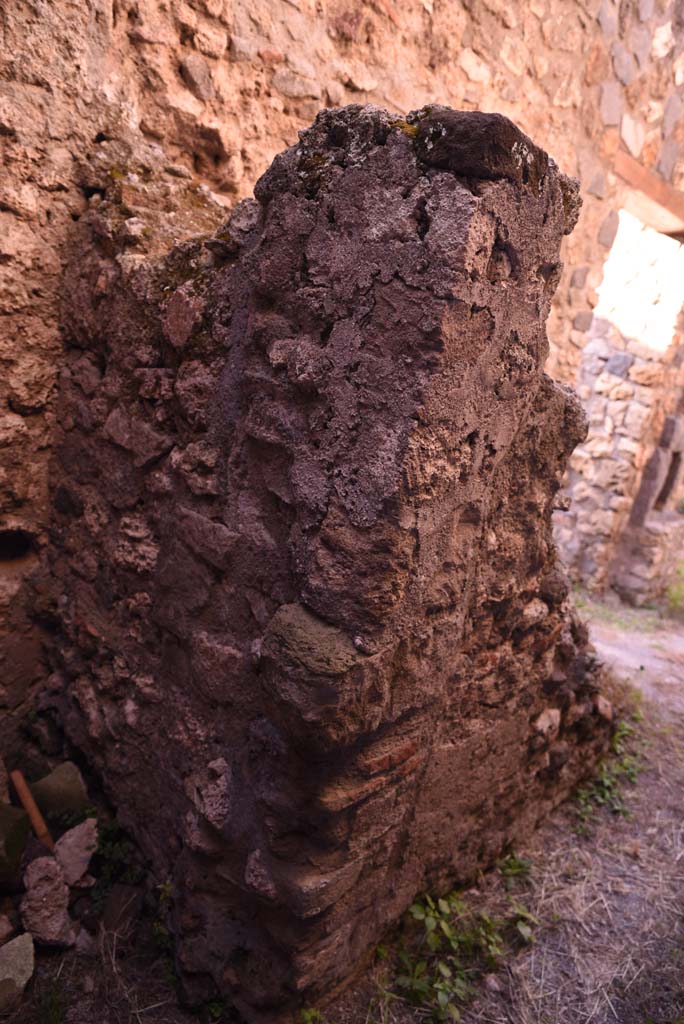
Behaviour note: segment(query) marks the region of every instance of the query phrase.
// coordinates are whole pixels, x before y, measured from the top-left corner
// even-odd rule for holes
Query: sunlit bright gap
[[[595,315],[611,322],[624,337],[634,339],[655,351],[664,352],[672,341],[678,316],[682,303],[681,289],[684,278],[684,245],[644,224],[637,218],[625,210],[619,212],[619,228],[604,268],[604,278],[599,290],[599,301],[594,311]]]

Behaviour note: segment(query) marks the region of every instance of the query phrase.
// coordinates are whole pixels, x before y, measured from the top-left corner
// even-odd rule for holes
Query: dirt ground
[[[592,638],[602,658],[626,681],[644,694],[639,756],[643,767],[635,785],[626,787],[627,817],[600,813],[587,836],[576,836],[574,809],[566,804],[539,832],[524,852],[531,860],[529,907],[538,911],[540,923],[534,944],[504,967],[501,994],[485,993],[463,1018],[464,1022],[495,1022],[505,1024],[561,1024],[575,1022],[634,1024],[676,1024],[684,1019],[684,628],[653,613],[585,600],[579,602],[590,623]]]
[[[523,906],[532,927],[531,941],[506,941],[504,954],[482,971],[470,997],[458,1006],[463,1024],[684,1024],[684,627],[653,612],[579,598],[577,603],[590,624],[596,649],[617,676],[639,692],[631,734],[614,760],[619,770],[599,784],[590,795],[563,805],[510,861],[524,869],[507,876],[502,868],[489,872],[464,896],[468,906],[496,920]],[[148,940],[138,951],[118,954],[110,948],[86,958],[76,954],[41,956],[27,1000],[10,1024],[231,1024],[239,1019],[219,1001],[195,1016],[178,1008],[169,951]],[[389,956],[366,971],[340,998],[320,1011],[309,1009],[301,1019],[302,1024],[416,1024],[434,1019],[427,1010],[408,1005],[396,985],[398,935],[388,937]],[[639,772],[621,772],[620,766],[638,763]],[[154,920],[142,924],[154,931]]]

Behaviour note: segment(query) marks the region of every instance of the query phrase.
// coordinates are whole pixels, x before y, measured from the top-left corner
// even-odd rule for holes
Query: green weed
[[[115,821],[100,822],[96,856],[98,860],[99,876],[100,880],[106,883],[122,882],[128,884],[137,884],[141,881],[143,874],[142,867],[137,863],[135,847],[127,835]]]
[[[674,578],[666,589],[666,595],[667,606],[670,613],[677,614],[684,613],[684,563],[680,563],[677,567]]]
[[[170,932],[168,928],[163,922],[157,920],[152,923],[152,934],[156,947],[162,952],[169,952],[173,947],[173,940]]]
[[[578,807],[578,834],[587,835],[598,808],[604,807],[612,814],[627,817],[629,813],[624,797],[624,786],[628,783],[635,783],[641,768],[639,756],[623,752],[622,756],[604,761],[600,766],[597,776],[587,785],[578,790],[576,796]]]
[[[53,981],[47,989],[41,996],[38,1008],[39,1018],[39,1024],[64,1024],[66,1011],[67,1007],[64,994],[62,989],[57,981]]]
[[[527,859],[520,857],[512,851],[509,855],[499,861],[498,866],[507,889],[513,888],[516,883],[524,881],[528,878],[531,866],[531,861]]]
[[[600,808],[606,808],[611,814],[629,817],[629,810],[625,800],[625,787],[636,782],[642,767],[642,761],[636,744],[637,732],[634,725],[644,720],[640,705],[640,695],[636,691],[631,695],[632,707],[628,717],[619,722],[611,740],[609,755],[600,763],[596,776],[588,783],[576,791],[577,817],[576,833],[587,836]]]
[[[481,975],[496,968],[505,953],[507,938],[526,943],[533,941],[533,927],[537,920],[521,903],[511,902],[511,912],[506,918],[496,919],[483,912],[470,911],[460,895],[453,893],[436,900],[429,896],[414,902],[408,912],[409,918],[421,928],[417,941],[410,946],[404,945],[398,956],[398,970],[392,987],[406,1002],[419,1008],[430,1022],[460,1021],[462,1007],[473,996],[475,983]],[[523,871],[523,860],[511,861],[507,858],[514,870]]]
[[[228,1002],[224,999],[216,998],[205,1004],[201,1012],[199,1019],[203,1024],[228,1024],[228,1022],[237,1020],[234,1010]]]
[[[300,1011],[298,1020],[299,1024],[326,1024],[322,1014],[318,1009],[312,1008],[305,1008]]]
[[[57,814],[48,814],[47,816],[51,824],[61,830],[66,831],[77,826],[89,818],[98,818],[98,809],[93,805],[88,805],[77,810],[70,810],[61,812]]]
[[[224,1003],[217,1001],[207,1004],[207,1011],[209,1016],[212,1021],[218,1021],[224,1013]]]
[[[171,878],[168,878],[158,885],[156,887],[158,894],[158,900],[160,909],[165,909],[171,906],[173,898],[173,890]]]
[[[93,859],[92,872],[98,880],[93,890],[93,901],[96,906],[102,906],[104,900],[114,884],[118,882],[133,885],[139,884],[144,876],[144,871],[138,860],[135,846],[116,821],[99,821],[98,846]]]

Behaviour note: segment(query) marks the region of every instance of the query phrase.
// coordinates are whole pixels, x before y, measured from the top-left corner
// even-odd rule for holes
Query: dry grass
[[[571,801],[554,813],[518,854],[531,862],[529,873],[510,878],[495,870],[483,875],[465,897],[473,913],[486,912],[493,921],[509,917],[512,898],[523,904],[537,919],[533,944],[511,943],[497,970],[483,976],[469,1005],[462,1012],[462,1024],[684,1024],[684,720],[678,654],[670,647],[666,659],[671,663],[675,690],[652,688],[659,703],[643,701],[639,738],[642,771],[633,785],[623,779],[620,797],[628,815],[612,814],[608,805],[587,813],[587,803]],[[87,959],[72,953],[41,957],[29,997],[9,1024],[189,1024],[211,1020],[179,1009],[167,956],[155,948],[152,935],[136,945],[136,953],[121,949],[117,935],[102,941],[96,956]],[[396,996],[394,960],[390,957],[367,970],[350,989],[310,1020],[328,1024],[424,1024],[430,1015]],[[648,616],[625,626],[624,647],[633,649],[652,628]],[[613,703],[621,701],[619,688],[610,693]],[[396,947],[400,938],[396,934],[387,944]],[[235,1018],[219,1012],[219,1021]]]
[[[73,951],[41,957],[26,999],[19,1010],[7,1020],[7,1024],[197,1024],[202,1019],[179,1008],[169,961],[146,944],[146,952],[133,954],[119,942],[119,937],[114,933],[101,933],[96,949],[92,956],[83,956]]]
[[[465,897],[469,908],[501,921],[510,915],[512,899],[524,905],[538,921],[533,944],[511,943],[497,970],[480,979],[472,1002],[461,1011],[464,1024],[684,1024],[684,919],[681,912],[684,889],[684,718],[655,705],[644,706],[639,739],[642,770],[635,784],[626,783],[622,796],[629,815],[612,815],[607,807],[597,807],[582,835],[577,801],[558,810],[517,854],[530,862],[529,873],[511,877],[496,869],[482,876]],[[12,1024],[190,1024],[203,1019],[178,1008],[166,956],[144,942],[147,955],[120,949],[117,935],[102,939],[96,957],[85,958],[72,954],[42,958],[29,1001],[12,1019]],[[423,1024],[430,1015],[393,994],[394,965],[391,958],[367,971],[350,990],[321,1012],[324,1024]]]
[[[577,588],[574,593],[575,603],[582,617],[592,622],[612,626],[625,632],[652,633],[672,625],[672,621],[667,618],[661,608],[636,608],[621,602],[616,595],[599,597],[585,590]]]
[[[540,921],[536,943],[506,965],[503,994],[483,994],[463,1019],[471,1024],[562,1024],[616,1021],[620,1024],[673,1023],[684,1011],[684,929],[681,912],[681,895],[684,890],[684,781],[681,760],[681,740],[677,743],[678,771],[673,779],[671,758],[673,738],[667,737],[667,745],[648,759],[648,766],[628,800],[632,817],[620,820],[602,813],[589,838],[582,839],[573,832],[571,812],[561,812],[541,830],[528,852],[535,865],[530,878],[528,903]]]
[[[635,785],[625,784],[623,797],[628,816],[612,814],[608,808],[596,808],[586,834],[578,834],[578,805],[572,801],[557,811],[518,854],[532,861],[528,877],[506,881],[498,871],[489,872],[468,895],[469,904],[497,919],[509,913],[511,895],[522,902],[538,920],[534,942],[505,956],[497,973],[484,977],[470,1006],[462,1010],[462,1024],[679,1024],[684,1024],[684,920],[682,913],[684,886],[684,720],[665,715],[657,707],[647,706],[640,732],[642,770]],[[349,993],[324,1012],[325,1024],[416,1024],[428,1015],[386,994],[392,987],[391,970],[379,965]]]

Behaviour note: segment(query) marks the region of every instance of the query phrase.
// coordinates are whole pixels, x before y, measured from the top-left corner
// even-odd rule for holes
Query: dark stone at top
[[[393,117],[384,109],[371,105],[350,105],[343,108],[324,110],[318,114],[312,126],[299,134],[299,143],[277,156],[255,187],[255,197],[264,207],[277,195],[286,192],[312,199],[334,187],[341,169],[362,165],[373,151],[391,144],[394,152],[403,145],[414,152],[424,173],[433,168],[449,171],[459,177],[483,180],[507,180],[527,188],[537,195],[548,174],[552,172],[560,186],[565,217],[564,233],[568,234],[575,227],[581,205],[578,182],[560,172],[552,159],[512,122],[501,114],[454,110],[448,107],[433,105],[409,113],[405,119]],[[395,158],[388,151],[388,161]]]
[[[456,111],[443,107],[426,108],[407,118],[417,126],[416,149],[419,158],[429,165],[452,171],[461,176],[492,180],[504,178],[536,189],[546,174],[549,164],[549,156],[531,141],[512,121],[500,114],[474,111]]]

